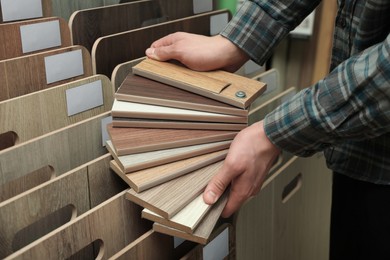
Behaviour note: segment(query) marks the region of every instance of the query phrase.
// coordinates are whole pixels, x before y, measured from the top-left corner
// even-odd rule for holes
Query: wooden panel
[[[192,234],[188,233],[157,223],[152,224],[155,231],[174,236],[199,243],[205,245],[209,240],[211,234],[227,202],[228,197],[228,193],[226,191],[223,196],[221,196],[219,200],[212,206],[210,210]]]
[[[68,47],[21,57],[17,58],[0,61],[0,101],[16,97],[52,87],[70,82],[87,77],[92,76],[92,71],[91,58],[86,49],[80,46],[71,46],[73,47]],[[53,55],[69,53],[70,52],[80,50],[82,51],[83,69],[84,73],[82,75],[59,81],[48,84],[46,77],[45,58]]]
[[[111,141],[107,141],[107,147],[109,151],[115,159],[116,163],[119,168],[121,172],[128,173],[152,167],[169,163],[176,161],[185,159],[221,150],[226,149],[230,146],[231,141],[225,141],[189,146],[182,147],[163,150],[159,150],[150,152],[133,154],[124,156],[117,156],[113,147]]]
[[[115,128],[110,124],[108,127],[108,131],[116,154],[119,156],[136,153],[181,147],[191,145],[207,143],[221,141],[232,140],[237,133],[233,131],[203,130],[189,130],[175,129],[131,128]]]
[[[54,176],[58,176],[72,169],[97,158],[107,153],[106,149],[102,144],[101,120],[109,116],[109,112],[105,113],[58,130],[17,146],[1,151],[0,152],[0,186],[2,190],[1,195],[1,201],[7,199],[33,187],[43,182],[47,181]],[[37,175],[36,171],[41,171],[46,169],[48,173]],[[30,179],[34,179],[33,183]],[[10,193],[6,193],[7,189]]]
[[[111,83],[107,77],[101,75],[97,75],[84,79],[75,81],[62,85],[23,96],[5,101],[0,102],[0,116],[1,120],[0,129],[0,133],[5,133],[13,130],[17,135],[19,144],[28,140],[80,121],[110,110],[112,106],[113,98],[113,91]],[[84,85],[95,81],[102,81],[102,87],[104,105],[70,116],[67,115],[67,106],[65,98],[65,94],[66,90]]]
[[[223,150],[207,154],[201,155],[194,157],[174,162],[169,163],[151,168],[146,169],[126,174],[121,171],[118,165],[115,161],[111,161],[111,168],[132,188],[137,192],[141,192],[176,178],[213,163],[223,160],[226,156],[228,150]]]
[[[145,59],[145,60],[133,67],[133,73],[167,84],[226,103],[237,107],[244,108],[248,107],[251,103],[254,100],[264,92],[267,86],[264,83],[238,75],[221,70],[204,72],[195,71],[179,65],[168,62],[162,62],[149,59]],[[243,92],[243,97],[237,94]]]
[[[137,260],[142,259],[152,259],[169,260],[173,259],[174,254],[173,249],[173,237],[169,236],[150,230],[130,244],[109,259]]]
[[[228,13],[228,11],[217,11],[199,15],[163,23],[112,35],[99,38],[94,44],[92,51],[92,60],[94,72],[97,73],[111,76],[112,72],[116,65],[124,62],[129,61],[145,56],[145,50],[154,41],[170,33],[181,31],[190,32],[205,35],[210,35],[210,16],[224,13]]]
[[[69,20],[69,25],[71,29],[73,44],[81,45],[85,47],[90,51],[92,50],[93,42],[100,37],[134,29],[153,23],[159,22],[162,17],[162,14],[159,5],[154,1],[149,0],[130,3],[80,10],[73,13]]]
[[[247,116],[239,116],[222,114],[178,108],[169,107],[137,103],[125,101],[119,101],[115,99],[112,109],[112,113],[113,117],[149,119],[168,120],[189,121],[210,122],[246,124],[247,122]]]
[[[212,112],[215,113],[220,113],[241,116],[248,116],[248,110],[239,109],[218,101],[198,95],[188,91],[142,77],[130,74],[129,74],[115,94],[116,99],[120,101],[126,101],[163,106]]]
[[[122,192],[64,225],[54,231],[11,255],[10,258],[27,259],[65,259],[70,257],[94,242],[97,246],[101,245],[97,250],[100,255],[104,258],[109,258],[138,238],[151,228],[149,223],[140,218],[141,208],[125,199],[125,192]],[[97,255],[87,257],[96,259]]]
[[[22,50],[22,42],[21,38],[20,27],[24,25],[29,25],[44,22],[55,21],[59,21],[61,36],[61,45],[53,48],[57,48],[69,46],[71,45],[71,41],[70,32],[69,28],[66,22],[61,18],[52,17],[46,18],[36,19],[18,22],[4,24],[0,24],[0,39],[7,39],[0,42],[0,60],[4,60],[25,55]],[[34,52],[39,52],[38,50]]]
[[[42,12],[43,16],[42,17],[47,17],[51,16],[51,0],[42,0]],[[3,17],[1,3],[0,5],[0,24],[3,23],[11,22],[18,21],[18,20],[6,21],[4,22]],[[37,17],[35,18],[30,18],[32,19],[41,18],[41,17]],[[24,20],[25,19],[20,19],[20,20]]]
[[[134,190],[130,190],[127,194],[128,199],[138,204],[155,212],[165,218],[170,219],[186,205],[202,192],[211,178],[215,175],[222,165],[222,161],[198,170],[165,183],[153,188],[137,194]]]
[[[111,81],[114,87],[115,91],[116,92],[129,74],[130,73],[132,73],[132,67],[136,65],[145,59],[145,57],[142,57],[137,59],[119,64],[115,67],[112,73],[111,77]]]

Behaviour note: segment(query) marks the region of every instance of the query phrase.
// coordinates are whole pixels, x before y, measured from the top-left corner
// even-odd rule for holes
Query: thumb
[[[219,171],[211,180],[207,186],[203,194],[203,199],[206,204],[214,204],[224,192],[229,185],[233,179],[233,175],[229,174],[229,170],[225,162]]]
[[[174,59],[172,51],[170,46],[162,46],[160,47],[151,47],[147,49],[146,50],[145,52],[147,57],[155,60],[162,61],[166,61],[172,59]]]

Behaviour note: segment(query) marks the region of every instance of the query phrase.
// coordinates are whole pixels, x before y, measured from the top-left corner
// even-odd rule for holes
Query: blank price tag
[[[210,17],[210,35],[216,35],[220,33],[225,27],[228,23],[228,13],[221,13],[223,14],[214,15]]]
[[[60,29],[59,20],[55,20],[53,21],[37,23],[26,25],[21,26],[20,29],[22,48],[23,53],[26,53],[56,47],[61,46],[61,36]]]
[[[6,22],[19,20],[23,20],[33,18],[38,18],[43,16],[41,0],[1,0],[1,6],[3,21]]]
[[[82,75],[84,74],[82,51],[80,50],[71,51],[46,57],[45,58],[45,67],[47,84]]]
[[[211,0],[193,0],[193,10],[194,14],[197,14],[212,11],[213,7],[213,1]]]
[[[103,105],[103,97],[102,82],[100,80],[90,83],[77,87],[66,90],[66,96],[68,116],[71,116],[88,110],[99,106]]]
[[[214,239],[206,246],[203,249],[203,259],[205,260],[224,259],[229,253],[229,228],[226,228],[225,230]]]

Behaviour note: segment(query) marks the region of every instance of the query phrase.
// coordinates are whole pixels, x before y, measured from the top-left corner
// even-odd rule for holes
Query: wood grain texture
[[[85,247],[96,241],[102,241],[104,244],[104,257],[109,258],[142,235],[150,229],[150,223],[140,218],[141,208],[125,199],[126,190],[124,191],[97,206],[57,229],[53,232],[48,234],[9,256],[10,258],[23,259],[65,259],[70,257]],[[96,248],[98,252],[103,249]],[[69,246],[64,247],[64,244]]]
[[[228,197],[228,193],[225,192],[223,196],[221,196],[219,200],[214,204],[198,226],[192,234],[181,231],[158,223],[153,223],[153,230],[169,235],[178,237],[198,243],[205,245],[209,240],[212,232],[227,202]]]
[[[141,58],[136,59],[126,62],[118,64],[113,70],[111,77],[111,81],[114,87],[115,91],[116,92],[129,74],[132,73],[132,67],[136,65],[145,59],[145,57],[141,57]]]
[[[115,94],[116,99],[120,101],[128,101],[132,102],[156,105],[203,111],[217,113],[241,116],[247,116],[249,111],[242,109],[238,109],[230,105],[187,91],[156,81],[134,75],[130,73],[120,87]]]
[[[226,149],[230,146],[231,141],[225,141],[202,144],[162,150],[158,150],[150,152],[140,153],[129,155],[123,156],[119,156],[115,153],[115,149],[112,145],[111,141],[107,141],[106,147],[114,158],[116,163],[119,168],[121,172],[125,173],[125,174],[144,169],[161,165],[205,154]]]
[[[173,247],[174,249],[173,237],[169,236],[150,230],[131,243],[109,259],[113,260],[116,259],[129,260],[150,259],[154,259],[169,260],[173,259],[174,255]]]
[[[201,144],[220,141],[232,140],[237,133],[233,131],[203,130],[188,130],[176,129],[132,128],[113,128],[111,123],[107,127],[110,138],[116,153],[119,156],[137,153],[160,150],[164,149],[175,148],[191,145]]]
[[[115,99],[111,112],[114,118],[115,117],[147,119],[170,120],[187,121],[208,122],[231,123],[236,123],[247,124],[247,116],[238,116],[215,113],[194,110],[162,106],[145,104],[137,103],[126,101],[119,101]]]
[[[80,46],[73,46],[39,53],[38,53],[17,58],[0,61],[0,101],[20,96],[41,90],[56,86],[84,78],[92,76],[92,68],[90,55],[86,49]],[[70,52],[80,50],[82,51],[83,67],[84,74],[82,75],[59,81],[48,84],[46,79],[45,58],[54,55]]]
[[[160,7],[155,1],[147,0],[145,1],[139,1],[121,4],[80,10],[73,13],[69,20],[69,27],[71,28],[72,40],[73,44],[81,45],[85,47],[90,51],[92,50],[93,42],[100,37],[113,34],[138,28],[153,23],[158,23],[163,17]]]
[[[16,133],[18,137],[17,145],[50,132],[86,119],[110,110],[112,106],[113,98],[113,91],[111,83],[107,77],[101,75],[97,75],[76,81],[36,92],[16,98],[0,102],[0,116],[1,120],[0,129],[0,133],[12,131]],[[65,95],[66,90],[96,81],[102,81],[103,98],[104,105],[70,116],[67,115],[67,107]]]
[[[133,67],[133,73],[142,76],[176,87],[226,103],[241,108],[247,108],[251,103],[254,100],[266,90],[266,84],[255,80],[221,70],[215,71],[201,72],[192,70],[180,65],[175,64],[168,62],[162,62],[149,59],[145,59],[144,61]],[[241,98],[236,96],[237,91],[241,91],[245,92],[245,97]],[[213,87],[214,83],[218,86]]]
[[[110,115],[108,111],[106,113],[93,117],[49,133],[19,145],[0,151],[0,173],[1,201],[5,200],[22,192],[32,188],[46,181],[53,177],[63,174],[70,170],[99,157],[107,153],[106,149],[102,143],[101,120]]]
[[[210,35],[210,16],[225,13],[230,13],[226,11],[216,11],[189,17],[133,30],[108,36],[100,37],[94,44],[92,50],[92,59],[93,69],[95,73],[111,76],[112,72],[116,65],[145,56],[145,49],[153,43],[156,40],[170,33],[181,31],[189,32],[204,35]]]
[[[22,48],[22,43],[20,31],[20,27],[24,25],[29,25],[44,22],[54,21],[58,21],[60,26],[61,40],[61,45],[55,48],[59,48],[66,47],[71,45],[71,40],[69,27],[64,19],[56,17],[51,17],[47,18],[42,18],[4,24],[0,24],[0,39],[8,39],[0,41],[0,60],[3,60],[22,56],[27,54],[36,53],[44,50],[34,51],[36,52],[23,53]],[[49,48],[48,50],[53,48]]]
[[[161,165],[126,174],[120,170],[119,166],[115,161],[111,161],[110,165],[113,170],[132,188],[138,193],[154,187],[161,184],[199,169],[216,162],[223,160],[227,154],[227,150],[224,150],[197,156],[190,158]]]
[[[210,179],[215,175],[222,165],[221,161],[216,163],[170,181],[153,188],[140,193],[135,192],[134,190],[129,190],[126,196],[128,199],[156,213],[165,218],[170,219],[203,191]]]

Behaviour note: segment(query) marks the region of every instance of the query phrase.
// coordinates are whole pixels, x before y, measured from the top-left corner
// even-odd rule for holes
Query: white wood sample
[[[28,19],[41,17],[43,16],[42,5],[41,0],[1,0],[1,4],[2,16],[4,22],[5,22]]]
[[[27,25],[20,26],[20,30],[22,46],[23,53],[26,53],[61,46],[61,34],[59,20],[44,22]]]
[[[101,79],[97,81],[93,82],[76,87],[72,88],[66,90],[66,95],[67,107],[68,117],[88,110],[99,106],[103,105],[104,100],[103,99],[103,95],[102,84]]]
[[[80,50],[76,50],[74,51],[68,52],[45,57],[45,67],[47,84],[78,76],[83,75],[84,73],[82,51]]]

